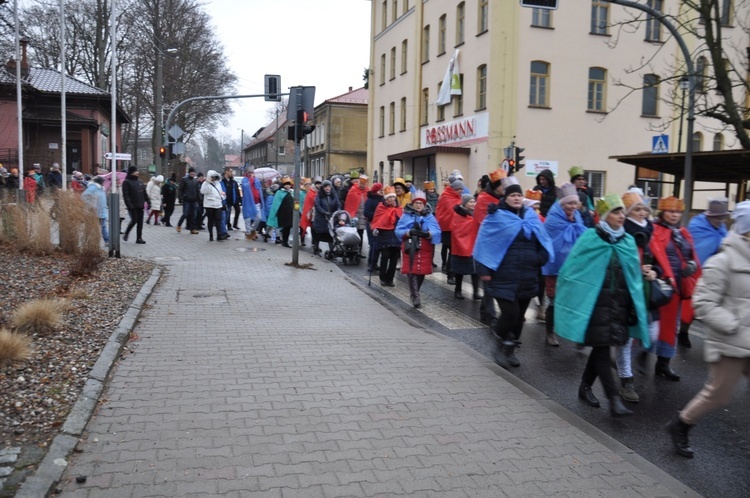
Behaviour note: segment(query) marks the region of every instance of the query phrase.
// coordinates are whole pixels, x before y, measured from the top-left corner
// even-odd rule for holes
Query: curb
[[[143,310],[144,305],[151,295],[162,274],[162,270],[157,267],[152,271],[151,275],[133,300],[123,317],[109,338],[91,371],[81,393],[71,410],[59,434],[53,440],[46,454],[33,474],[22,483],[15,496],[19,498],[36,498],[48,495],[60,479],[68,463],[67,459],[76,446],[95,410],[107,379],[126,344],[130,333],[134,328]]]

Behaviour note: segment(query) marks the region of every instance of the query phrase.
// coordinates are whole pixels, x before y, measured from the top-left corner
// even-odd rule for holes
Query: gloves
[[[411,228],[409,232],[409,236],[414,237],[425,238],[429,238],[430,234],[429,231],[423,231],[415,228]]]
[[[696,273],[697,269],[697,263],[693,260],[689,260],[684,268],[682,268],[681,272],[681,276],[684,277],[689,277]]]

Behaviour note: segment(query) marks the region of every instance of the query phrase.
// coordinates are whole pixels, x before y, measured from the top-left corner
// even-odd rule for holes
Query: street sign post
[[[114,160],[117,161],[128,161],[132,160],[132,157],[130,153],[115,153],[114,156]],[[104,156],[106,160],[111,160],[113,159],[113,155],[111,152],[107,152]]]

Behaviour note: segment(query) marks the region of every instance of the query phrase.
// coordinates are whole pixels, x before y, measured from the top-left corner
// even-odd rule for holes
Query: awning
[[[387,156],[388,161],[401,161],[412,158],[430,156],[440,153],[453,154],[470,155],[472,149],[465,147],[433,146],[432,147],[422,148],[412,150],[398,153]]]
[[[694,181],[725,183],[739,183],[750,178],[750,150],[737,150],[698,152],[693,153],[693,171]],[[685,153],[655,154],[646,153],[633,155],[610,156],[610,159],[615,159],[620,162],[652,170],[682,178],[684,174]]]

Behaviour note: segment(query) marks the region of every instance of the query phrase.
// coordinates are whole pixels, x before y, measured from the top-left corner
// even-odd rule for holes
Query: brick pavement
[[[413,324],[389,310],[345,277],[336,265],[300,252],[300,263],[314,262],[315,271],[290,268],[291,249],[246,240],[238,230],[225,242],[207,242],[207,234],[193,235],[164,227],[145,226],[146,245],[122,242],[123,255],[156,259],[167,268],[135,330],[139,337],[131,354],[120,361],[76,455],[72,455],[58,490],[63,497],[219,496],[492,496],[688,496],[691,490],[467,348]],[[88,476],[84,484],[75,483],[75,476]],[[258,253],[238,250],[259,247]]]

